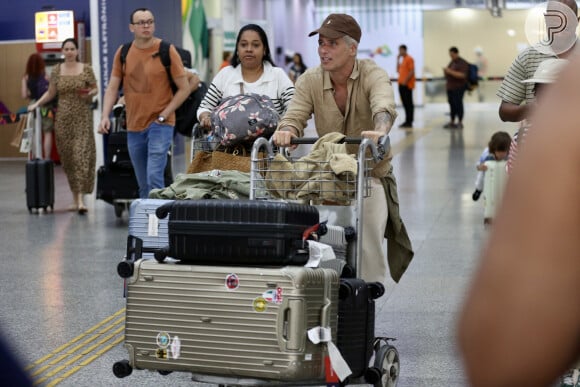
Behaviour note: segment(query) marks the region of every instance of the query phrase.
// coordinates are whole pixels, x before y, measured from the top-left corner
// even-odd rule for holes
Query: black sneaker
[[[472,197],[473,201],[477,201],[481,195],[482,191],[477,189],[473,192]]]

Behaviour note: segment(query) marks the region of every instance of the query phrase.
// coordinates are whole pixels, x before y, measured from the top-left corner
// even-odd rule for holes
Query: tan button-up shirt
[[[378,66],[372,59],[355,60],[355,65],[348,81],[348,97],[344,116],[335,102],[332,85],[329,74],[319,66],[309,69],[297,79],[294,96],[284,116],[279,123],[278,128],[289,126],[295,127],[299,133],[299,137],[303,136],[307,122],[313,114],[317,133],[319,137],[331,132],[339,132],[344,134],[348,137],[360,137],[362,130],[374,130],[373,119],[376,113],[387,112],[392,117],[393,123],[397,115],[395,108],[393,88],[387,72]],[[387,160],[380,163],[373,171],[373,175],[380,177],[386,176],[389,169],[390,154]]]

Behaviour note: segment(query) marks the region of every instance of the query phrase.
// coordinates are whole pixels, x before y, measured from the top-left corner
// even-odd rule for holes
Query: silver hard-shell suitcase
[[[489,218],[490,219],[494,218],[496,211],[501,201],[506,182],[507,182],[506,161],[486,161],[485,164],[487,167],[484,178],[484,186],[483,190],[484,202],[484,218]]]
[[[158,249],[165,248],[168,244],[168,219],[158,219],[155,213],[156,209],[162,205],[172,202],[174,200],[157,199],[150,199],[137,199],[132,202],[129,211],[129,222],[128,229],[129,235],[141,239],[143,248],[154,248]],[[153,252],[143,252],[143,258],[153,258]]]
[[[307,338],[307,330],[321,326],[330,327],[334,343],[336,338],[339,279],[337,272],[331,269],[316,269],[292,266],[276,268],[198,266],[158,262],[154,260],[140,260],[135,263],[132,277],[127,279],[127,293],[125,345],[129,353],[128,368],[168,371],[184,371],[200,374],[285,381],[324,381],[325,369],[326,345],[322,343],[315,345]]]

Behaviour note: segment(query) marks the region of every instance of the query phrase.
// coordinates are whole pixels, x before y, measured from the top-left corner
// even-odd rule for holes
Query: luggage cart
[[[352,275],[356,277],[361,263],[362,255],[362,243],[357,243],[356,235],[362,235],[363,225],[363,199],[371,195],[370,172],[375,163],[383,159],[390,146],[389,136],[384,136],[376,146],[371,140],[358,138],[347,138],[343,141],[347,144],[360,144],[356,158],[357,171],[356,175],[346,173],[341,177],[329,172],[331,168],[329,161],[305,161],[301,158],[293,159],[284,148],[280,149],[286,160],[276,157],[276,150],[272,143],[263,138],[257,139],[252,150],[251,193],[250,200],[296,200],[316,206],[319,210],[321,219],[329,219],[328,230],[344,230],[348,235],[343,239],[350,239],[343,258],[344,262],[334,265],[327,265],[341,271],[345,267],[352,271]],[[400,367],[398,350],[389,342],[396,339],[385,337],[374,337],[374,363],[365,376],[366,382],[376,387],[397,386]],[[291,144],[314,144],[319,138],[295,138]],[[354,379],[353,384],[362,382]],[[296,193],[298,188],[299,193],[297,198]]]
[[[363,198],[369,196],[371,190],[369,173],[373,163],[381,158],[388,146],[388,137],[385,137],[379,146],[375,146],[371,141],[358,139],[352,141],[360,144],[356,164],[357,172],[342,179],[330,176],[327,170],[328,162],[307,163],[304,167],[315,173],[319,189],[307,195],[309,203],[326,212],[321,213],[321,217],[332,218],[332,224],[327,226],[344,225],[359,234],[362,229],[362,218],[356,214],[362,214]],[[278,150],[266,139],[260,138],[255,143],[251,153],[251,200],[295,200],[304,202],[306,200],[284,197],[293,193],[292,186],[282,190],[271,188],[270,183],[303,183],[298,179],[283,179],[271,173],[274,169],[277,173],[286,173],[285,166],[281,168],[276,157]],[[352,385],[370,385],[374,387],[393,387],[397,385],[400,366],[398,353],[395,347],[390,344],[392,338],[374,336],[371,341],[373,345],[372,351],[374,356],[363,375],[333,385],[339,386]],[[221,387],[234,386],[320,386],[325,384],[325,380],[301,381],[297,382],[246,378],[233,375],[215,375],[201,374],[192,372],[192,381],[214,384]],[[356,242],[356,236],[350,240],[345,256],[345,264],[351,266],[355,276],[359,265],[363,247]],[[128,359],[114,363],[113,373],[120,378],[130,375],[133,369],[132,364]],[[196,151],[209,150],[207,140],[198,138],[192,141],[192,159]],[[314,143],[315,139],[299,139],[296,143]],[[374,299],[379,297],[385,292],[383,288],[372,290],[377,293]],[[171,371],[157,370],[160,374],[167,375]],[[291,172],[296,172],[300,175],[300,169],[293,168]]]
[[[126,141],[125,116],[125,108],[123,104],[118,104],[113,107],[113,113],[114,117],[111,134],[118,135],[124,145],[124,150],[122,160],[118,160],[116,152],[110,154],[108,149],[104,164],[99,169],[97,175],[97,182],[96,197],[112,205],[114,209],[115,216],[120,219],[124,212],[129,210],[132,202],[139,197],[139,190],[132,164],[128,157]],[[164,173],[166,187],[173,182],[172,154],[173,145],[171,145],[167,155],[167,164]],[[120,165],[112,169],[111,165]],[[107,148],[113,145],[107,144]]]

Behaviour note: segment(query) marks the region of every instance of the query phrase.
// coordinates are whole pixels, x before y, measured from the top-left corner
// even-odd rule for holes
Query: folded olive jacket
[[[250,174],[233,170],[212,170],[212,171],[189,174],[178,174],[175,179],[174,183],[167,187],[158,189],[152,189],[148,197],[159,199],[232,199],[236,200],[243,199],[249,199],[250,189]]]

